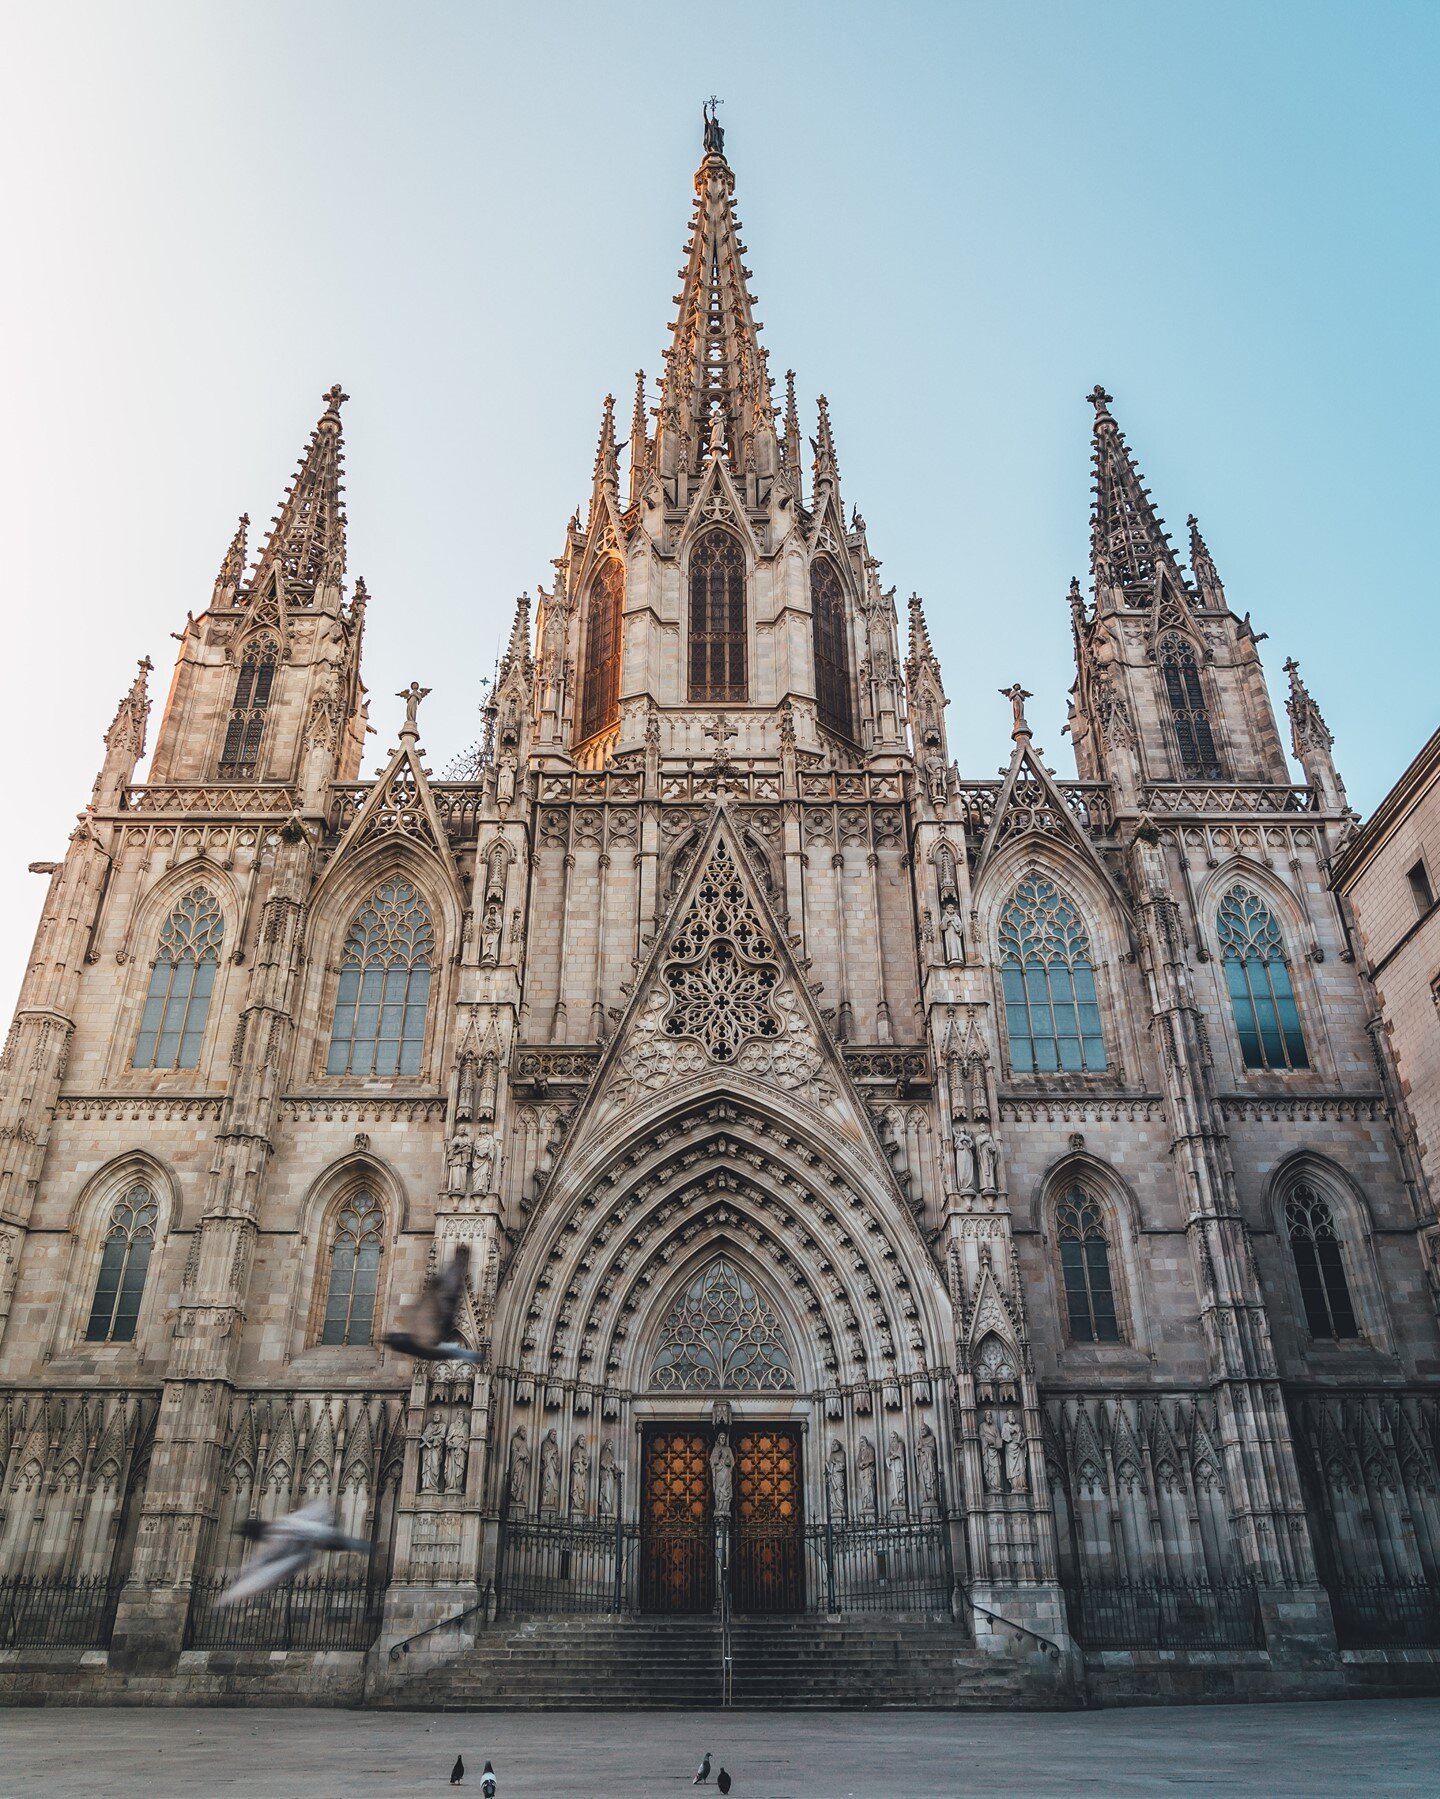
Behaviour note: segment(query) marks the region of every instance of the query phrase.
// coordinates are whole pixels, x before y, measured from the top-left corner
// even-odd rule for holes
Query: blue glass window
[[[1308,1185],[1296,1184],[1286,1202],[1286,1221],[1310,1336],[1320,1339],[1353,1339],[1359,1334],[1330,1205]]]
[[[1257,895],[1239,884],[1224,895],[1217,913],[1217,936],[1245,1068],[1256,1069],[1306,1069],[1309,1063],[1279,925]]]
[[[217,899],[204,887],[197,887],[180,900],[163,927],[149,982],[132,1064],[137,1069],[187,1069],[197,1067],[223,936],[223,916]]]
[[[358,912],[345,941],[326,1070],[329,1075],[381,1076],[412,1075],[420,1073],[435,939],[430,912],[409,882],[398,878],[385,882]]]
[[[1108,1067],[1089,940],[1076,906],[1046,877],[1037,874],[1022,879],[1001,915],[999,938],[1001,973],[1011,1065],[1015,1074],[1102,1072]]]

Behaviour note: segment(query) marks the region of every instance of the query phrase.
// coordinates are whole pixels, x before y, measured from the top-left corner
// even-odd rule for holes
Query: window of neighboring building
[[[1237,884],[1222,898],[1217,915],[1217,935],[1245,1068],[1277,1070],[1306,1069],[1309,1065],[1281,932],[1272,914],[1255,893]]]
[[[1071,1189],[1057,1206],[1056,1225],[1069,1333],[1074,1342],[1117,1342],[1122,1340],[1114,1298],[1108,1243],[1100,1201],[1078,1186]]]
[[[347,1199],[336,1217],[329,1247],[329,1273],[326,1305],[320,1340],[326,1346],[365,1346],[371,1343],[384,1229],[384,1214],[376,1197],[367,1189],[359,1189]]]
[[[1011,1065],[1016,1074],[1104,1072],[1107,1064],[1089,939],[1076,906],[1044,875],[1030,875],[1021,881],[1001,914],[999,938],[1002,983]]]
[[[739,702],[747,699],[745,561],[742,545],[729,530],[710,530],[695,540],[690,559],[689,668],[689,696],[692,701]]]
[[[1300,1182],[1292,1188],[1286,1201],[1286,1223],[1310,1336],[1319,1339],[1354,1339],[1359,1333],[1331,1207],[1311,1186]]]
[[[590,588],[585,627],[585,643],[580,736],[583,740],[615,723],[619,715],[624,577],[620,563],[613,557],[605,558]]]
[[[1203,687],[1196,645],[1187,637],[1175,631],[1164,636],[1159,651],[1159,662],[1182,776],[1206,779],[1220,778],[1221,770]]]
[[[268,707],[270,703],[280,647],[274,638],[266,637],[253,640],[245,647],[233,697],[230,717],[221,755],[220,774],[222,779],[249,780],[255,777]]]
[[[1435,903],[1431,882],[1425,862],[1422,857],[1407,872],[1407,879],[1419,917],[1428,913]]]
[[[128,1342],[133,1341],[158,1219],[158,1203],[147,1187],[139,1184],[115,1202],[111,1210],[100,1267],[85,1335],[87,1342]]]
[[[822,555],[811,566],[812,629],[819,722],[822,726],[848,738],[854,737],[848,636],[842,585],[833,561]]]
[[[397,877],[382,884],[361,909],[347,933],[337,991],[326,1072],[331,1075],[379,1076],[419,1074],[421,1067],[435,937],[429,909],[408,881]]]
[[[151,973],[132,1062],[135,1069],[192,1069],[198,1065],[223,935],[223,915],[216,897],[203,887],[196,887],[178,902],[162,929]]]

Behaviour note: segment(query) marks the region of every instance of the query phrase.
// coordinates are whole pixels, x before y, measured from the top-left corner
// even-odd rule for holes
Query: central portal
[[[644,1427],[640,1604],[644,1611],[676,1613],[708,1612],[717,1601],[717,1543],[710,1461],[716,1430],[707,1422],[652,1424]],[[734,1609],[749,1613],[795,1612],[804,1610],[802,1474],[800,1432],[794,1425],[737,1423],[730,1432],[735,1458],[730,1575]]]

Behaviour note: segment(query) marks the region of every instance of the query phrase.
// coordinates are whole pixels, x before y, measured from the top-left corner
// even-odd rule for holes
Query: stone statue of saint
[[[542,1512],[554,1512],[560,1509],[560,1453],[555,1429],[551,1427],[542,1440],[540,1451],[540,1508]]]
[[[959,1130],[955,1137],[956,1182],[961,1193],[972,1193],[976,1192],[977,1170],[974,1136],[965,1130]]]
[[[825,1469],[825,1477],[828,1513],[832,1518],[842,1520],[846,1517],[846,1485],[847,1463],[846,1453],[839,1439],[832,1438]]]
[[[599,1458],[598,1477],[598,1515],[603,1518],[612,1518],[616,1515],[618,1474],[613,1444],[607,1439],[602,1445]]]
[[[710,1463],[714,1509],[717,1520],[729,1520],[733,1498],[733,1476],[735,1457],[726,1431],[722,1429],[717,1433],[710,1457]]]
[[[471,1145],[467,1136],[457,1135],[449,1142],[447,1188],[450,1195],[461,1196],[467,1191],[471,1151]]]
[[[992,1193],[998,1191],[999,1159],[999,1148],[994,1138],[988,1135],[980,1139],[977,1148],[980,1166],[981,1190],[986,1193]]]
[[[963,963],[965,954],[960,910],[957,904],[947,903],[942,907],[941,922],[942,949],[946,962],[952,964]]]
[[[494,901],[485,907],[482,917],[481,938],[482,951],[481,960],[484,965],[492,966],[498,962],[503,928],[503,916],[501,906]]]
[[[877,1479],[876,1458],[873,1444],[868,1437],[862,1437],[857,1458],[857,1505],[860,1516],[874,1519],[877,1512]]]
[[[1026,1459],[1026,1446],[1019,1420],[1015,1412],[1011,1411],[1004,1415],[999,1432],[1003,1443],[1004,1474],[1011,1493],[1024,1493],[1027,1488]]]
[[[573,1442],[570,1459],[569,1498],[571,1515],[583,1515],[587,1510],[590,1457],[586,1437],[580,1433]]]
[[[903,1515],[907,1509],[907,1469],[904,1443],[898,1432],[893,1430],[888,1441],[886,1459],[888,1504],[891,1512]]]
[[[917,1463],[920,1497],[925,1506],[938,1506],[940,1501],[938,1445],[933,1429],[926,1423],[920,1430],[917,1445]]]
[[[531,1457],[526,1426],[522,1425],[517,1427],[513,1435],[510,1450],[508,1492],[510,1505],[521,1510],[525,1507],[528,1491],[529,1472]]]
[[[980,1437],[984,1485],[987,1491],[1000,1492],[1004,1490],[1002,1473],[1004,1450],[1003,1440],[992,1411],[986,1410],[982,1417]]]
[[[445,1427],[438,1412],[433,1414],[421,1434],[420,1469],[420,1488],[422,1492],[439,1493],[443,1491],[443,1461],[445,1438]]]
[[[517,773],[515,759],[507,756],[500,760],[497,770],[497,803],[509,805],[515,797]]]
[[[457,1416],[446,1431],[444,1461],[444,1491],[448,1494],[460,1494],[464,1491],[469,1442],[469,1430],[463,1418]]]
[[[472,1149],[471,1174],[471,1190],[478,1195],[488,1194],[491,1189],[497,1151],[497,1141],[492,1132],[482,1132],[474,1141]]]

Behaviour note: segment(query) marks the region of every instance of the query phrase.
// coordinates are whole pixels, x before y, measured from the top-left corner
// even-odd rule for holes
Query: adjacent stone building
[[[475,752],[439,777],[424,762],[416,682],[383,774],[362,781],[364,582],[348,583],[337,386],[252,567],[243,518],[205,609],[188,619],[146,781],[147,664],[117,711],[94,792],[51,883],[5,1059],[0,1114],[0,1604],[0,1689],[76,1696],[353,1694],[369,1644],[371,1693],[426,1663],[429,1694],[505,1695],[475,1674],[516,1616],[622,1615],[640,1643],[680,1616],[686,1654],[743,1687],[764,1619],[841,1635],[830,1693],[955,1702],[959,1667],[994,1696],[1341,1689],[1371,1665],[1424,1678],[1440,1573],[1433,1205],[1326,866],[1354,825],[1318,715],[1297,685],[1293,782],[1248,617],[1234,612],[1194,519],[1182,567],[1101,389],[1094,391],[1092,591],[1069,590],[1077,673],[1068,725],[1080,778],[1058,780],[1034,742],[1024,687],[963,696],[1011,734],[1004,778],[971,779],[950,762],[946,689],[918,596],[898,607],[842,482],[825,400],[806,456],[792,375],[777,394],[752,308],[721,132],[711,120],[659,392],[639,378],[625,446],[606,400],[587,514],[569,522],[550,590],[519,603]],[[324,1494],[376,1546],[368,1569],[336,1564],[243,1613],[214,1605],[242,1550],[232,1526]],[[472,1251],[465,1330],[481,1369],[418,1368],[380,1344],[398,1308],[460,1243]],[[578,1625],[566,1639],[585,1691],[606,1693],[617,1637]]]

